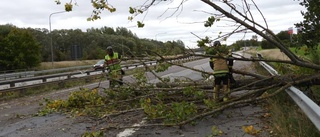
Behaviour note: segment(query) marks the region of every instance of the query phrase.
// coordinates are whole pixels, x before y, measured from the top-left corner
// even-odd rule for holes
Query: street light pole
[[[52,15],[66,12],[67,11],[58,11],[60,12],[55,12],[50,14],[49,17],[49,27],[50,41],[51,52],[51,56],[52,68],[54,67],[53,62],[54,62],[53,51],[52,37],[51,30],[51,17]]]

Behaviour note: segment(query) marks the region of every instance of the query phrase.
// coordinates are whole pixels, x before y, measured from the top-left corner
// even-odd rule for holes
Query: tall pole
[[[58,11],[60,12],[55,12],[50,14],[49,17],[49,27],[50,41],[51,52],[51,56],[52,68],[54,67],[53,62],[54,62],[53,51],[52,37],[51,30],[51,17],[52,15],[66,12],[67,11]]]

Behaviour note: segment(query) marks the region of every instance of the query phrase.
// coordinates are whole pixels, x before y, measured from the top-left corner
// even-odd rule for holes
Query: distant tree
[[[6,70],[23,69],[35,67],[39,65],[41,61],[41,47],[40,45],[33,36],[31,32],[25,29],[19,29],[15,27],[13,27],[8,34],[4,37],[0,43],[0,48],[1,46],[0,53],[1,58],[0,62],[1,70]]]
[[[92,49],[87,51],[87,56],[85,58],[90,60],[93,59],[103,59],[106,54],[106,51],[101,48],[102,47],[95,46],[91,48]]]
[[[304,45],[308,45],[306,46],[310,48],[310,50],[313,50],[313,48],[317,48],[320,41],[320,16],[319,18],[320,13],[320,9],[319,4],[320,6],[320,1],[318,0],[304,0],[300,2],[300,5],[305,7],[307,9],[306,11],[302,11],[301,13],[304,19],[302,22],[295,24],[298,29],[299,29],[299,33],[298,34],[300,38],[299,37],[299,42]]]
[[[106,27],[101,28],[101,30],[103,34],[116,35],[116,33],[113,28],[108,27],[104,26]]]
[[[289,37],[291,37],[289,33],[287,32],[289,31],[281,31],[277,34],[275,35],[282,41],[285,46],[290,47],[291,43],[292,45],[291,40],[293,40]]]
[[[121,35],[127,37],[135,37],[135,36],[131,31],[126,28],[122,27],[117,27],[115,32],[117,35]]]
[[[257,47],[261,45],[261,42],[257,41],[257,40],[254,36],[257,36],[255,35],[252,37],[252,39],[248,40],[239,40],[234,43],[230,45],[230,48],[234,50],[239,50],[243,47],[248,46]]]
[[[268,41],[264,39],[261,41],[261,48],[264,49],[270,49],[277,48],[273,45],[271,45],[273,44]]]
[[[7,24],[5,25],[0,25],[0,41],[2,41],[10,32],[14,27],[15,29],[15,26],[11,24]]]
[[[36,39],[41,45],[42,61],[43,62],[50,62],[51,60],[51,54],[50,39],[49,30],[45,28],[27,28],[33,35]]]
[[[312,62],[316,64],[320,64],[320,50],[316,50],[319,48],[320,38],[320,16],[319,18],[320,13],[320,9],[319,4],[320,6],[320,1],[318,0],[304,0],[300,2],[300,5],[305,7],[307,9],[306,11],[302,11],[301,13],[304,19],[302,22],[295,24],[298,29],[297,43],[301,46],[298,47],[303,47],[305,44],[307,47],[306,52],[305,54],[309,55]]]

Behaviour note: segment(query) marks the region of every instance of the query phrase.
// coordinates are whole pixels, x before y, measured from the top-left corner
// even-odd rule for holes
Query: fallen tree
[[[233,72],[238,74],[251,76],[247,79],[237,79],[236,84],[232,85],[232,92],[238,94],[230,100],[226,102],[216,102],[212,101],[212,86],[213,81],[198,81],[178,80],[172,83],[166,79],[161,78],[145,64],[146,71],[150,72],[162,82],[155,85],[146,82],[145,71],[136,72],[135,76],[138,82],[134,84],[126,83],[130,86],[111,89],[107,89],[102,93],[98,92],[99,87],[76,92],[70,95],[69,99],[65,101],[48,101],[44,111],[62,111],[71,112],[75,115],[85,115],[94,117],[100,123],[104,122],[113,123],[113,118],[124,114],[135,113],[141,116],[140,118],[147,117],[150,123],[139,126],[126,126],[126,123],[109,124],[102,129],[107,130],[113,128],[119,128],[155,126],[180,126],[191,123],[206,116],[212,115],[225,109],[239,105],[245,105],[251,103],[256,103],[277,95],[290,86],[309,86],[319,84],[320,73],[318,73],[320,69],[319,65],[300,58],[289,50],[276,36],[269,28],[266,21],[264,26],[254,20],[250,8],[256,8],[260,13],[262,18],[264,18],[258,7],[252,0],[250,4],[245,0],[240,10],[232,1],[218,1],[228,8],[224,8],[211,0],[199,0],[221,14],[212,14],[205,23],[205,27],[211,27],[213,23],[219,21],[223,18],[227,18],[234,22],[234,31],[214,39],[204,38],[200,38],[198,46],[205,49],[209,48],[212,41],[220,39],[226,39],[233,34],[249,30],[264,38],[282,51],[291,60],[277,60],[249,58],[242,57],[240,58],[234,57],[233,60],[248,61],[254,62],[258,61],[275,62],[284,64],[288,64],[313,70],[311,74],[289,74],[281,76],[265,76],[248,72],[244,72],[235,69]],[[130,8],[130,13],[136,15],[141,14],[157,3],[162,1],[152,0],[138,8]],[[158,54],[161,58],[158,65],[164,66],[164,70],[173,64],[182,67],[208,75],[212,74],[196,69],[187,67],[181,64],[176,64],[165,60]],[[106,9],[114,13],[115,9],[110,7],[109,3],[102,1],[94,1],[96,10]],[[220,58],[215,56],[193,54],[188,53],[188,55],[206,57]],[[176,10],[180,9],[185,1],[181,1],[181,3]],[[127,121],[131,121],[135,118],[127,117]],[[145,25],[138,22],[139,28]],[[97,15],[90,19],[98,19]]]

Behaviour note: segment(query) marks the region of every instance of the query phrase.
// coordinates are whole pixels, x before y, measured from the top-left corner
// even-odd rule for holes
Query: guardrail
[[[86,71],[68,72],[56,74],[47,75],[43,76],[37,76],[33,77],[16,79],[4,81],[0,81],[0,86],[7,85],[9,85],[9,89],[10,88],[16,87],[16,84],[19,83],[25,82],[38,81],[42,83],[48,82],[49,81],[48,79],[56,78],[60,78],[57,80],[63,80],[73,78],[71,77],[77,75],[82,74],[86,74],[87,76],[93,73],[94,72],[98,72],[100,71],[105,72],[105,70],[88,70],[90,71]],[[131,69],[140,67],[144,67],[142,63],[135,63],[133,64],[125,65],[121,65],[123,69]],[[188,60],[192,60],[197,58],[193,56],[187,56],[189,57],[177,58],[175,59],[177,60],[169,60],[173,62]],[[154,65],[158,63],[157,61],[147,61],[143,63],[149,65]],[[1,90],[9,91],[8,88],[3,88],[5,89],[0,89],[0,92],[2,92]],[[46,73],[51,72],[50,70],[47,70]],[[88,66],[82,66],[84,68]],[[78,67],[74,67],[78,69],[80,68]],[[43,71],[40,73],[44,73]],[[90,67],[92,67],[91,65]],[[69,67],[68,69],[70,69]],[[65,68],[64,70],[66,70]]]
[[[4,72],[1,74],[0,72],[0,81],[5,80],[20,78],[27,77],[33,77],[35,72],[36,71],[22,71],[24,72],[20,72],[8,73]]]
[[[320,107],[314,102],[309,98],[302,92],[298,89],[293,86],[290,87],[284,90],[287,92],[287,93],[303,111],[320,132]],[[279,75],[277,71],[269,65],[263,61],[259,61],[259,64],[265,68],[271,75]],[[257,54],[258,58],[262,58],[262,56],[261,54]]]
[[[70,71],[74,70],[78,70],[92,68],[92,65],[88,65],[86,66],[79,66],[64,68],[51,69],[47,70],[35,71],[16,72],[17,73],[8,73],[0,74],[0,81],[7,80],[17,79],[22,78],[32,77],[46,74],[50,74],[60,72]]]
[[[1,71],[0,74],[0,81],[10,80],[23,78],[39,76],[40,75],[45,75],[49,74],[58,73],[69,71],[80,70],[88,69],[92,68],[92,65],[87,65],[85,66],[78,66],[63,68],[59,68],[46,70],[36,71],[26,71],[22,72],[8,73],[5,71]],[[135,64],[131,64],[127,65],[128,64],[121,65],[125,68],[127,68],[129,67],[143,65],[140,63],[133,63]],[[176,61],[190,58],[194,58],[191,56],[182,56],[178,58],[173,59]],[[156,61],[145,61],[146,64],[152,63],[156,63]],[[168,58],[167,60],[173,60],[169,58]],[[14,71],[13,69],[12,71]]]

